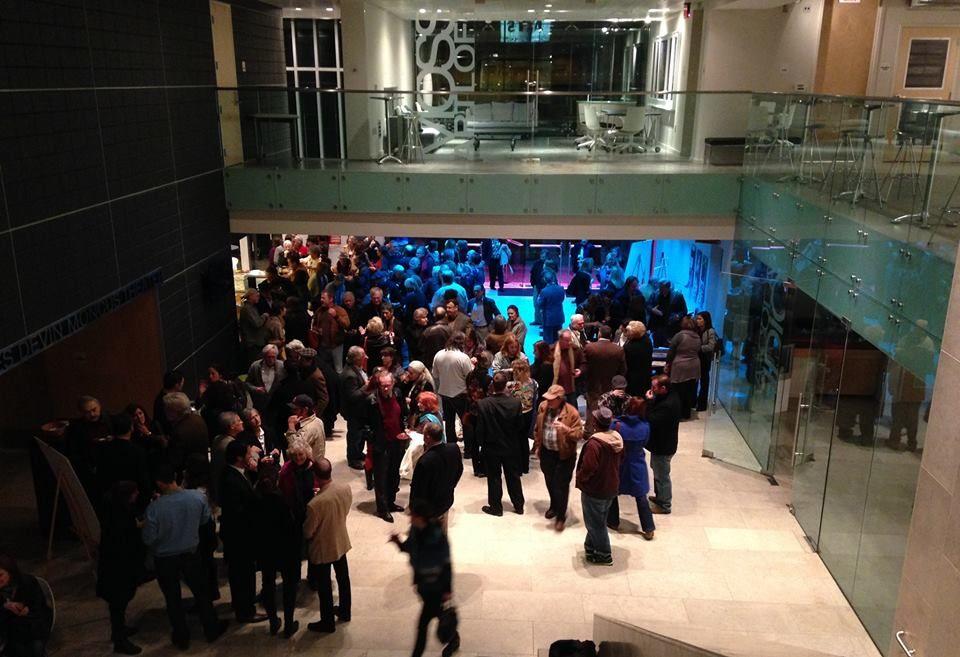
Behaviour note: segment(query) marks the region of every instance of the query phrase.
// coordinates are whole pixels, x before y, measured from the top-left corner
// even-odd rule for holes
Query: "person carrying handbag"
[[[456,610],[452,603],[452,569],[449,543],[438,520],[434,516],[430,503],[421,499],[413,499],[410,506],[411,530],[404,541],[395,533],[389,538],[400,550],[409,554],[414,576],[414,582],[423,605],[418,624],[417,637],[412,657],[421,657],[425,649],[430,621],[434,618],[438,619],[437,639],[445,645],[441,653],[442,657],[449,657],[459,650],[460,638],[457,628],[458,622]]]

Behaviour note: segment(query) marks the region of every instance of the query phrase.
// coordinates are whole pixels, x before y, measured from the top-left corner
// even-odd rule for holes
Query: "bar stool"
[[[660,126],[662,117],[661,111],[645,111],[645,120],[643,145],[647,148],[653,147],[654,151],[658,154],[661,150],[659,143]]]
[[[920,161],[917,151],[918,146],[922,148],[924,136],[922,132],[918,134],[912,129],[898,129],[895,134],[895,138],[898,148],[894,159],[881,184],[881,188],[886,190],[883,197],[884,201],[888,200],[893,189],[894,179],[897,179],[897,187],[896,198],[900,198],[904,178],[910,178],[911,193],[915,195],[920,187]]]
[[[840,125],[840,138],[834,158],[823,184],[825,189],[830,178],[840,169],[842,191],[834,195],[835,200],[850,196],[851,204],[855,204],[866,195],[866,185],[871,184],[875,189],[877,202],[883,207],[883,200],[880,189],[880,180],[877,168],[874,141],[881,136],[871,134],[871,114],[883,105],[864,105],[862,118],[843,120]],[[849,153],[852,159],[846,159]],[[844,158],[841,164],[841,154]]]
[[[814,182],[823,182],[826,177],[826,170],[821,153],[821,144],[818,131],[826,127],[825,123],[812,121],[817,98],[798,98],[796,102],[800,105],[806,106],[801,144],[796,173],[796,180],[801,183]],[[817,167],[821,177],[815,177],[814,172]],[[811,171],[808,176],[805,170],[809,167]]]
[[[791,99],[787,99],[782,109],[774,113],[771,127],[772,133],[772,141],[764,159],[763,166],[767,165],[772,154],[776,151],[776,162],[782,162],[785,158],[789,162],[790,170],[794,170],[794,144],[788,136],[794,120],[797,103]],[[778,179],[781,183],[794,177],[792,173]]]
[[[897,189],[896,198],[900,197],[904,177],[910,179],[912,195],[916,195],[921,188],[920,174],[922,149],[933,139],[929,131],[930,113],[928,109],[919,109],[904,107],[898,127],[895,133],[895,138],[898,148],[893,162],[883,180],[880,188],[885,189],[884,201],[888,200],[893,189],[893,179],[897,178]]]
[[[942,226],[955,227],[959,225],[957,221],[945,221],[946,215],[960,213],[960,207],[951,206],[954,196],[960,187],[960,174],[957,179],[941,210],[934,228]],[[943,130],[940,138],[949,137],[955,140],[960,139],[960,133]],[[955,141],[949,149],[949,151],[952,155],[956,156],[960,155],[960,142]]]
[[[415,161],[417,158],[422,164],[424,161],[424,151],[421,138],[421,128],[420,113],[416,112],[405,106],[402,106],[398,113],[404,125],[404,130],[399,151],[400,159],[408,163]]]
[[[745,161],[750,166],[752,175],[760,175],[762,167],[768,159],[769,151],[773,148],[776,138],[776,132],[774,128],[777,105],[776,101],[763,100],[752,103],[749,114],[746,134]],[[761,154],[766,151],[768,155],[761,159]]]

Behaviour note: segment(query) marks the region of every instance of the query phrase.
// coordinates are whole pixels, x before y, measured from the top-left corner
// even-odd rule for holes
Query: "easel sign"
[[[67,505],[75,530],[83,545],[89,560],[93,562],[101,537],[101,527],[95,511],[70,462],[65,456],[43,441],[35,437],[36,442],[47,461],[56,481],[56,485],[48,543],[47,560],[52,558],[53,539],[55,534],[58,506],[61,493]]]

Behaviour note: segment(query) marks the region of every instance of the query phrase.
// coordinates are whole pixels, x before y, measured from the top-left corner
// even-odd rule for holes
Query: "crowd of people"
[[[566,291],[557,284],[555,263],[545,255],[531,271],[542,338],[527,346],[528,329],[515,305],[502,310],[485,295],[484,276],[501,285],[509,256],[495,239],[475,252],[463,242],[401,246],[353,237],[332,263],[321,246],[292,238],[276,245],[265,282],[245,293],[239,321],[245,376],[232,378],[223,366],[212,364],[193,401],[184,391],[185,377],[175,370],[166,374],[151,414],[137,403],[109,418],[94,397],[80,398],[79,417],[68,425],[65,449],[103,525],[97,592],[108,604],[115,652],[138,655],[125,609],[146,577],[146,555],[165,600],[173,644],[185,650],[191,642],[179,583],[190,587],[207,641],[214,641],[227,629],[212,605],[221,596],[216,551],[222,545],[233,614],[238,623],[268,623],[269,633],[290,637],[300,629],[295,610],[303,557],[308,561],[307,582],[318,593],[320,617],[306,628],[329,634],[351,619],[349,515],[354,507],[350,483],[334,479],[331,461],[341,459],[364,476],[379,518],[390,524],[401,511],[411,515],[410,535],[392,539],[409,555],[423,605],[414,656],[423,654],[429,621],[439,618],[448,656],[460,647],[451,600],[453,579],[446,531],[465,464],[488,485],[483,514],[503,516],[503,484],[515,514],[526,513],[523,477],[536,459],[551,503],[545,515],[557,532],[565,530],[571,485],[580,488],[587,563],[603,566],[614,563],[608,531],[620,526],[618,495],[636,499],[643,539],[654,539],[654,515],[672,513],[671,459],[677,450],[680,422],[706,403],[709,366],[720,344],[707,312],[688,317],[684,300],[664,281],[647,300],[632,277],[624,280],[617,252],[607,256],[600,276],[585,257]],[[333,456],[330,442],[338,415],[345,419],[345,450]],[[665,372],[653,372],[654,345],[668,345]],[[413,464],[406,504],[399,495],[405,458]],[[561,304],[569,293],[579,310],[566,321]],[[277,604],[277,578],[282,582],[281,611]]]

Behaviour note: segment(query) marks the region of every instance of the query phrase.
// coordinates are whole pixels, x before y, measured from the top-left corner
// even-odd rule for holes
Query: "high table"
[[[924,193],[922,211],[915,213],[909,213],[891,219],[891,223],[897,224],[906,220],[917,224],[923,228],[929,228],[930,207],[935,181],[938,154],[942,147],[943,127],[943,120],[948,117],[960,114],[960,110],[953,109],[949,111],[933,112],[929,113],[933,120],[934,132],[936,137],[933,143],[937,144],[937,148],[931,148],[931,153]]]

